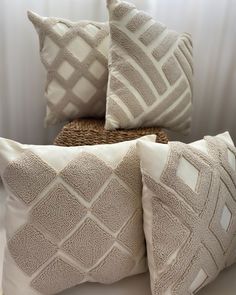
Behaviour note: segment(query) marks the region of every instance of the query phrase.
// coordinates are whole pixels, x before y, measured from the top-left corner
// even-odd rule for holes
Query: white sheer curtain
[[[0,136],[11,138],[26,143],[32,143],[43,144],[50,143],[61,126],[44,129],[43,120],[45,109],[44,90],[45,72],[39,60],[38,45],[38,39],[31,24],[27,19],[25,12],[29,9],[46,16],[58,16],[74,20],[85,19],[92,19],[103,22],[107,19],[106,0],[16,0],[12,1],[2,0],[0,8]],[[206,134],[214,134],[229,129],[236,141],[236,129],[234,125],[236,114],[236,31],[235,21],[236,17],[236,1],[232,0],[187,0],[132,0],[138,7],[150,13],[157,19],[178,31],[188,31],[193,35],[194,45],[195,76],[194,93],[194,109],[192,131],[190,136],[180,138],[187,142],[201,137]],[[176,134],[171,137],[177,138]]]

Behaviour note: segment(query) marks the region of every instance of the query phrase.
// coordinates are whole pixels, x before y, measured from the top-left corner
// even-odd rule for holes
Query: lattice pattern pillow
[[[206,137],[202,140],[188,145],[176,142],[171,142],[167,145],[139,142],[138,144],[141,161],[144,188],[143,193],[144,227],[147,242],[148,260],[151,276],[153,295],[183,295],[194,294],[203,287],[215,279],[221,270],[235,262],[236,254],[236,157],[236,150],[228,133],[212,137]]]
[[[86,281],[109,284],[126,277],[146,271],[145,247],[142,220],[141,193],[142,185],[140,168],[135,146],[136,140],[117,144],[86,147],[28,146],[4,139],[0,139],[0,170],[3,181],[8,194],[6,225],[7,237],[7,248],[5,252],[3,276],[3,289],[4,295],[34,295],[45,294],[52,295]],[[148,136],[145,140],[155,140],[155,136]]]
[[[107,63],[109,36],[109,29],[108,24],[89,21],[72,22],[68,20],[50,17],[51,18],[42,17],[32,12],[28,12],[29,19],[32,21],[39,35],[40,43],[40,53],[42,62],[48,72],[45,95],[47,99],[47,114],[45,120],[46,125],[54,124],[58,122],[81,117],[102,117],[105,113],[107,82],[108,71],[107,70]]]
[[[106,123],[106,129],[129,128],[135,128],[141,126],[160,126],[173,130],[188,133],[191,121],[192,95],[192,77],[193,73],[192,50],[192,43],[190,35],[185,33],[181,34],[170,30],[164,25],[156,21],[144,12],[137,10],[133,4],[118,0],[107,0],[110,19],[110,27],[111,41],[109,57],[109,76],[107,98]]]

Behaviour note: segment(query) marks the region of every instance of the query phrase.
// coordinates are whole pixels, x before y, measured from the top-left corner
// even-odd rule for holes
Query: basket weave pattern
[[[165,132],[161,129],[156,127],[144,128],[133,129],[127,130],[119,130],[109,131],[104,129],[104,120],[92,119],[77,119],[65,125],[61,132],[59,133],[54,142],[55,145],[64,146],[77,146],[86,145],[107,144],[136,139],[142,136],[152,134],[156,134],[157,138],[156,142],[163,143],[168,143],[168,138]]]

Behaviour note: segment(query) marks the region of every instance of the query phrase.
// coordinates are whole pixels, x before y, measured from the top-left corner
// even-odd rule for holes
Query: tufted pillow
[[[47,114],[45,120],[45,125],[50,125],[62,121],[73,119],[79,117],[102,117],[105,113],[105,104],[107,85],[107,78],[108,74],[107,67],[108,46],[109,38],[109,29],[108,24],[89,21],[72,22],[68,20],[51,17],[42,17],[32,12],[28,12],[28,17],[34,25],[39,35],[41,60],[47,71],[47,80],[45,94],[47,101]]]
[[[236,166],[235,158],[236,150],[228,132],[214,137],[206,137],[202,140],[188,145],[177,142],[171,142],[167,145],[141,142],[138,143],[144,185],[143,192],[144,225],[148,254],[148,261],[151,277],[153,295],[189,295],[195,293],[216,278],[220,271],[235,262],[236,252]]]
[[[189,131],[191,119],[192,95],[192,77],[193,73],[192,50],[192,43],[190,35],[186,33],[180,34],[169,29],[164,25],[156,21],[150,16],[144,12],[137,10],[133,4],[118,0],[108,0],[109,19],[111,40],[109,58],[109,76],[107,96],[106,123],[106,129],[130,128],[134,128],[142,126],[158,126],[186,133]]]
[[[145,247],[142,220],[141,193],[142,188],[139,161],[136,152],[135,141],[126,142],[110,145],[75,147],[41,146],[24,145],[5,139],[0,139],[0,170],[4,185],[8,194],[6,224],[7,240],[7,246],[5,251],[3,277],[3,295],[34,295],[45,294],[52,295],[87,281],[109,284],[126,277],[146,271]],[[145,140],[155,140],[155,136],[146,136]]]

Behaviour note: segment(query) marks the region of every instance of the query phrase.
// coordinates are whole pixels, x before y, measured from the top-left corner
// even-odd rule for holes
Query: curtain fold
[[[2,0],[0,14],[0,135],[26,143],[45,144],[51,143],[54,137],[62,125],[46,129],[42,126],[45,112],[44,86],[46,78],[46,73],[39,59],[38,38],[31,23],[27,19],[26,13],[29,9],[46,16],[57,16],[73,20],[90,19],[101,21],[107,21],[106,0],[16,0],[12,1]],[[145,0],[133,0],[137,7],[148,12],[174,30],[190,32],[193,36],[195,73],[194,82],[194,106],[192,130],[190,136],[182,136],[171,133],[171,139],[180,139],[186,142],[198,139],[207,134],[215,134],[228,129],[236,142],[235,114],[236,108],[236,59],[235,55],[236,49],[236,0],[223,0],[219,1],[209,0]]]

